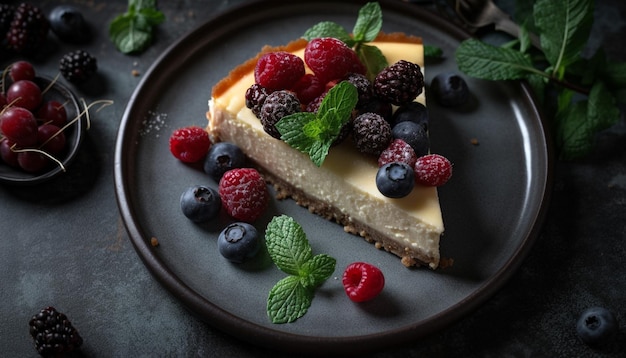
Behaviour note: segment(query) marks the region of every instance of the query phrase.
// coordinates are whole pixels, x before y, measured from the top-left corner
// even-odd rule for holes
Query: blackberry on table
[[[246,107],[250,109],[257,117],[259,117],[261,109],[265,100],[270,92],[266,88],[259,84],[255,83],[250,87],[246,90],[245,97],[245,101]]]
[[[76,51],[70,52],[64,55],[60,61],[59,65],[59,69],[64,78],[70,82],[78,84],[87,80],[97,71],[97,59],[84,50],[78,50]]]
[[[373,84],[375,95],[384,100],[398,106],[406,104],[412,101],[422,92],[424,84],[424,78],[419,65],[404,60],[400,60],[394,64],[382,70],[376,77]]]
[[[353,124],[352,135],[357,148],[361,152],[378,156],[382,151],[388,147],[392,140],[391,128],[388,122],[380,115],[373,113],[364,113],[354,119]]]
[[[73,351],[81,346],[84,341],[78,332],[73,326],[65,314],[59,312],[53,307],[46,307],[32,317],[29,323],[30,333],[33,338],[35,346],[39,354],[45,357],[51,356],[55,356]]]
[[[18,53],[29,54],[39,50],[46,40],[50,25],[46,16],[39,7],[26,3],[21,3],[15,9],[12,20],[6,33],[7,47]]]
[[[15,6],[10,4],[0,4],[0,34],[4,35],[8,32],[15,13]],[[0,43],[2,43],[7,39],[3,38],[0,38]]]
[[[280,139],[280,134],[275,126],[276,123],[285,116],[301,111],[301,106],[299,100],[292,92],[283,90],[273,92],[269,95],[267,97],[261,109],[260,119],[264,129],[272,137]]]

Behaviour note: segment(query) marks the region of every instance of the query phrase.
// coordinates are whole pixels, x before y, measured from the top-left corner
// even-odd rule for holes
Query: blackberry
[[[15,9],[12,20],[6,33],[7,47],[18,53],[26,54],[30,54],[40,50],[42,45],[45,43],[50,26],[49,22],[46,16],[39,7],[25,3],[21,3]]]
[[[373,98],[373,94],[372,85],[371,81],[364,75],[356,73],[351,73],[346,76],[346,80],[357,88],[358,96],[358,101],[356,107],[357,109],[361,109],[367,104],[371,102]]]
[[[65,54],[61,59],[59,65],[59,69],[64,78],[70,82],[78,84],[87,80],[97,71],[97,59],[87,52],[82,50],[78,50]]]
[[[301,111],[301,106],[299,101],[295,95],[292,92],[283,90],[273,92],[269,95],[267,97],[261,109],[260,119],[264,129],[272,137],[280,139],[280,134],[276,128],[275,125],[279,120],[288,115]]]
[[[245,103],[247,108],[251,109],[252,112],[258,117],[260,116],[260,112],[264,102],[270,92],[264,87],[259,84],[255,83],[250,87],[246,90],[245,97]]]
[[[373,85],[375,95],[384,100],[398,106],[406,104],[412,101],[422,92],[424,84],[424,78],[419,65],[403,60],[401,60],[381,71],[376,77]]]
[[[29,329],[34,341],[35,347],[40,355],[45,356],[55,356],[70,352],[80,347],[83,343],[83,339],[68,319],[65,314],[59,312],[53,307],[46,307],[32,317],[29,323]]]
[[[392,140],[391,128],[388,122],[380,115],[373,113],[364,113],[354,119],[353,124],[352,135],[358,150],[363,153],[372,154],[378,156],[382,151],[388,147]]]

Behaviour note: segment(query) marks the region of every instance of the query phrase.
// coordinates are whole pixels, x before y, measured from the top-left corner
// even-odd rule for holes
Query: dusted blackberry
[[[323,94],[314,99],[308,103],[305,110],[308,112],[316,113],[319,108],[326,94],[326,92],[323,93]]]
[[[259,117],[262,106],[269,93],[269,91],[264,87],[256,83],[250,87],[246,90],[245,97],[245,101],[246,107],[250,109],[258,117]]]
[[[363,113],[354,119],[352,133],[357,149],[361,152],[378,156],[391,143],[392,139],[391,127],[387,121],[380,115],[373,113]]]
[[[372,83],[365,75],[353,73],[351,73],[346,76],[346,80],[357,88],[358,96],[358,101],[356,107],[358,109],[362,108],[373,100],[373,96]]]
[[[301,111],[301,106],[299,101],[293,93],[285,90],[282,90],[273,92],[269,95],[267,97],[261,109],[260,117],[261,123],[265,131],[266,132],[273,137],[280,139],[280,134],[276,128],[275,125],[279,120],[288,115]]]
[[[403,60],[401,60],[381,71],[376,77],[373,85],[375,95],[384,100],[398,106],[406,104],[412,101],[422,92],[424,84],[424,79],[419,65]]]
[[[47,39],[47,36],[50,26],[48,19],[39,7],[26,3],[22,3],[15,8],[12,21],[6,34],[7,47],[19,53],[28,54],[38,51]]]
[[[32,317],[29,323],[29,327],[30,333],[34,340],[35,347],[40,355],[45,356],[55,356],[70,352],[80,347],[83,343],[83,339],[68,319],[65,314],[58,312],[54,307],[46,307]]]
[[[85,81],[91,77],[97,70],[97,59],[84,50],[78,50],[76,51],[70,52],[63,56],[61,60],[60,59],[59,69],[61,73],[69,82],[76,83],[80,83]]]

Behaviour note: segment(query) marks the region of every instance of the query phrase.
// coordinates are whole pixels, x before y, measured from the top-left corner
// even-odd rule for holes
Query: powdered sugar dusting
[[[142,121],[141,126],[139,132],[140,138],[151,133],[155,133],[157,139],[160,135],[160,130],[167,127],[167,123],[166,122],[168,114],[166,113],[162,113],[157,111],[149,110],[146,115]]]

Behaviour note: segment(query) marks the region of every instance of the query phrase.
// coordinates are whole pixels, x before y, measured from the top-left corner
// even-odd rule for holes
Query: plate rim
[[[214,27],[240,11],[249,12],[258,6],[270,7],[281,6],[304,6],[305,0],[293,5],[293,1],[283,0],[256,0],[233,6],[215,15],[170,45],[152,64],[131,95],[121,120],[115,145],[114,168],[115,193],[118,207],[131,242],[141,260],[153,277],[171,294],[188,309],[205,322],[237,338],[253,344],[282,351],[302,353],[303,349],[318,353],[354,353],[358,351],[371,351],[421,338],[438,331],[469,314],[495,294],[514,273],[527,255],[540,232],[546,215],[550,196],[553,168],[553,157],[549,132],[530,87],[524,82],[520,83],[524,98],[530,103],[542,130],[546,161],[543,165],[546,175],[542,189],[543,196],[531,226],[530,234],[521,241],[510,257],[491,277],[460,302],[416,324],[381,333],[343,337],[308,336],[270,329],[235,316],[206,299],[176,276],[155,253],[149,243],[149,236],[144,233],[136,221],[135,211],[130,206],[129,193],[129,176],[123,174],[131,159],[123,155],[133,135],[128,131],[132,121],[137,119],[132,117],[133,106],[139,99],[140,95],[169,56],[178,48],[186,48],[193,39],[207,33],[206,29]],[[470,38],[472,35],[434,12],[402,1],[380,0],[382,10],[406,11],[417,20],[433,24],[447,34],[459,39]],[[349,0],[306,0],[308,4],[327,3],[331,6],[335,4],[363,4],[363,1]]]

